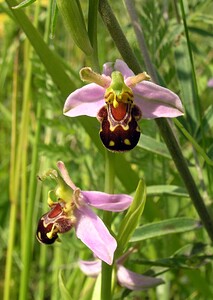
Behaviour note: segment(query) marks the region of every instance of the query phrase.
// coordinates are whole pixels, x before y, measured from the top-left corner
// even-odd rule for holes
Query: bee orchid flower
[[[103,74],[101,75],[94,72],[88,67],[81,69],[80,74],[82,80],[91,83],[71,93],[66,100],[64,107],[64,115],[71,117],[75,117],[83,115],[97,118],[100,123],[100,136],[103,143],[106,148],[112,151],[121,152],[133,149],[137,144],[140,137],[140,129],[138,122],[141,118],[148,119],[152,119],[162,117],[174,118],[183,115],[183,109],[181,101],[177,95],[168,89],[160,86],[150,81],[149,75],[145,72],[135,75],[124,61],[117,59],[115,63],[106,63],[103,67]]]
[[[57,181],[57,186],[55,190],[48,193],[48,204],[51,210],[43,215],[38,222],[37,234],[37,238],[41,243],[48,244],[53,244],[58,237],[58,234],[62,234],[74,228],[77,236],[98,258],[111,265],[113,261],[114,252],[117,246],[117,243],[115,239],[109,232],[106,226],[90,207],[92,206],[99,209],[117,212],[122,211],[128,208],[132,201],[132,197],[124,194],[115,194],[113,195],[96,191],[82,191],[78,188],[75,185],[70,178],[63,162],[59,161],[57,164],[60,174],[55,170],[48,171],[48,175]],[[52,192],[57,201],[51,200]]]

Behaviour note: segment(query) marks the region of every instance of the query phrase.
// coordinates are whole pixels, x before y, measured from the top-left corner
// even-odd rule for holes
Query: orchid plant
[[[57,164],[60,174],[55,170],[51,170],[46,174],[57,181],[57,186],[55,190],[48,193],[48,204],[52,210],[42,216],[38,223],[37,233],[37,237],[40,242],[46,244],[50,244],[54,243],[60,233],[62,234],[74,228],[77,236],[87,247],[91,249],[96,256],[108,264],[111,265],[113,261],[114,252],[117,246],[117,243],[115,239],[110,233],[102,221],[89,207],[92,206],[103,210],[117,212],[122,211],[128,208],[132,201],[132,197],[124,194],[115,194],[111,195],[106,193],[94,191],[82,191],[73,183],[63,162],[59,161]],[[56,202],[51,199],[52,192],[57,199]]]
[[[103,143],[106,148],[112,151],[119,152],[130,150],[136,146],[140,137],[140,128],[137,122],[142,118],[147,119],[151,119],[163,117],[167,117],[171,118],[183,115],[183,106],[178,96],[168,89],[160,86],[150,81],[149,75],[145,72],[135,75],[125,62],[119,59],[114,63],[109,62],[104,64],[102,75],[96,73],[89,68],[85,68],[81,69],[80,74],[82,80],[87,81],[91,83],[71,93],[66,100],[64,107],[64,113],[66,116],[73,117],[84,115],[97,118],[101,125],[100,132],[100,136]]]
[[[195,295],[202,299],[213,298],[212,280],[209,270],[213,252],[205,247],[213,241],[213,220],[208,208],[212,195],[211,156],[212,110],[210,97],[213,86],[212,78],[206,83],[206,75],[211,73],[212,46],[204,41],[211,29],[210,22],[200,22],[199,35],[189,35],[193,32],[187,24],[192,24],[205,6],[204,21],[211,17],[208,0],[194,0],[192,6],[180,0],[177,6],[162,5],[164,1],[144,1],[138,6],[138,1],[126,0],[121,3],[105,0],[96,1],[62,0],[53,1],[17,0],[7,0],[0,4],[2,18],[0,36],[7,43],[1,42],[1,90],[3,102],[0,107],[3,122],[0,133],[3,159],[1,166],[2,190],[0,227],[1,233],[2,272],[0,293],[4,300],[17,299],[98,299],[105,300],[143,298],[156,299],[160,297],[188,299]],[[36,183],[36,173],[64,156],[75,164],[72,176],[76,175],[85,187],[91,183],[97,187],[100,176],[104,186],[103,192],[81,190],[72,182],[63,163],[59,161],[56,170],[51,170],[46,174],[55,184],[55,189],[48,192],[48,207],[45,214],[38,217],[37,238],[42,244],[53,244],[70,231],[74,234],[66,247],[40,247],[34,242],[35,220],[44,192]],[[151,136],[141,142],[147,150],[120,155],[110,152],[125,152],[137,146],[143,124],[142,119],[155,119],[159,132],[169,151],[165,153],[163,144],[154,139],[153,125],[149,130]],[[163,80],[169,78],[178,85],[179,92],[187,111],[186,120],[175,120],[175,125],[183,135],[178,136],[166,118],[174,118],[183,115],[183,106],[177,94],[159,85],[158,72]],[[92,132],[93,120],[100,128],[100,138],[106,148],[104,160],[96,139],[96,131]],[[186,229],[193,230],[199,227],[185,224],[200,224],[200,219],[207,233],[185,235]],[[86,83],[81,89],[76,80],[76,69],[86,65],[80,72],[80,77]],[[133,260],[127,262],[123,259],[132,248],[138,249]],[[155,290],[143,292],[136,291],[156,286],[164,281],[158,277],[165,277],[166,283]],[[78,119],[78,127],[66,117],[77,117],[82,115],[87,117]],[[71,243],[75,236],[84,243],[83,248]],[[94,254],[95,261],[80,261],[81,271],[78,267],[79,258],[88,259]],[[159,273],[151,276],[147,266],[157,270],[160,265]],[[195,61],[193,51],[198,43],[201,47]],[[123,194],[113,195],[115,188],[118,193],[127,190],[134,198]],[[96,282],[82,275],[81,270],[87,275],[98,276]],[[67,98],[62,115],[61,97]],[[100,61],[105,61],[103,71],[99,71]],[[109,62],[117,54],[123,59]],[[143,216],[147,193],[148,205]],[[129,208],[124,216],[119,212]],[[184,238],[176,234],[184,231]],[[116,285],[116,280],[119,285],[130,290],[125,290]],[[169,238],[172,247],[166,247]],[[153,224],[139,225],[156,220]],[[172,232],[176,236],[166,238]],[[192,285],[199,280],[202,284]],[[147,72],[142,72],[142,65]]]

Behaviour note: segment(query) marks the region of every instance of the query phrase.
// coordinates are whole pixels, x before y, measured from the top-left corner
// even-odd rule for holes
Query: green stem
[[[10,183],[9,187],[10,203],[10,208],[9,231],[9,235],[8,246],[7,250],[5,271],[4,290],[4,300],[10,300],[10,294],[11,286],[10,288],[11,278],[12,263],[13,253],[14,240],[16,225],[17,199],[16,191],[18,191],[13,188],[19,183],[15,175],[15,169],[16,165],[15,161],[16,155],[16,113],[17,106],[16,104],[17,98],[18,66],[18,53],[15,57],[14,64],[13,84],[12,105],[12,110],[11,108],[12,113],[11,136],[11,142],[10,165]]]
[[[51,290],[51,300],[57,300],[60,298],[59,287],[59,273],[60,267],[62,263],[63,251],[62,247],[59,246],[61,245],[56,245],[54,248],[54,258],[52,264],[52,270],[53,268],[52,276],[51,281],[52,279]]]
[[[111,152],[110,153],[107,149],[106,151],[105,160],[106,163],[105,168],[105,192],[111,194],[115,193],[114,192],[114,182],[115,174],[114,165],[115,153]]]
[[[104,262],[102,262],[102,267],[101,288],[101,300],[111,300],[112,298],[112,274],[113,266],[110,266]],[[115,154],[106,150],[106,154],[105,177],[105,192],[108,193],[113,194],[114,192],[114,180],[115,176],[114,163],[114,158]],[[105,211],[103,217],[103,221],[108,228],[110,230],[112,218],[112,213],[107,211]]]
[[[190,196],[193,202],[195,208],[202,221],[211,240],[213,241],[213,224],[210,216],[207,210],[203,200],[197,188],[197,186],[191,174],[186,161],[179,146],[171,127],[169,124],[167,119],[156,119],[156,122],[160,131],[171,154],[177,169],[182,178]]]
[[[21,222],[21,257],[24,258],[23,247],[25,237],[26,227],[26,209],[27,189],[27,185],[28,179],[27,181],[28,174],[27,170],[28,162],[27,163],[28,150],[29,125],[30,111],[30,103],[29,99],[31,98],[30,94],[31,90],[32,65],[32,48],[28,40],[25,41],[24,50],[24,66],[26,77],[24,83],[23,99],[26,104],[26,109],[24,113],[26,121],[25,120],[25,125],[22,131],[23,141],[21,150],[22,154],[21,173],[21,188],[20,186],[21,194],[21,217],[22,215]]]
[[[36,129],[33,146],[32,157],[31,171],[30,175],[28,195],[28,205],[24,210],[25,216],[22,217],[26,218],[25,223],[25,230],[22,248],[22,260],[23,266],[21,274],[20,282],[19,299],[22,300],[27,299],[28,295],[27,293],[28,291],[29,281],[30,267],[32,256],[33,232],[33,220],[34,220],[33,216],[35,199],[36,189],[36,174],[37,170],[38,150],[38,142],[40,135],[40,130],[41,122],[40,124],[41,108],[41,104],[38,100],[36,110],[37,108],[37,113],[36,117],[37,123]],[[28,74],[27,79],[28,85],[25,86],[24,95],[27,98],[29,98],[30,90],[30,86],[32,71],[32,65],[30,64],[27,68]],[[34,21],[34,24],[37,25],[40,7],[39,1],[36,6]],[[31,46],[29,49],[29,54],[31,54]],[[25,214],[25,209],[27,210]]]
[[[133,71],[134,69],[136,74],[141,72],[141,68],[139,65],[138,61],[131,48],[127,40],[125,35],[124,35],[118,22],[114,15],[114,14],[110,6],[107,1],[108,0],[99,0],[99,12],[109,32],[112,37],[115,44],[124,60]],[[132,54],[129,56],[130,52]]]
[[[167,119],[159,118],[161,119],[156,119],[156,122],[168,148],[170,152],[175,164],[178,171],[186,187],[196,209],[202,221],[211,240],[213,241],[213,223],[202,198],[197,188],[197,186],[190,172],[186,161],[178,144],[174,134],[170,125]],[[116,44],[117,47],[126,62],[136,75],[142,71],[128,43],[107,1],[108,0],[100,0],[99,5],[99,11],[103,20]],[[150,74],[153,73],[153,67],[151,63],[151,69],[147,70]]]
[[[37,107],[37,125],[34,142],[33,149],[32,163],[31,170],[29,188],[29,192],[27,213],[26,226],[26,230],[24,244],[24,248],[23,267],[21,275],[20,289],[20,293],[19,298],[21,300],[27,299],[27,292],[29,280],[30,267],[32,254],[33,229],[33,217],[35,197],[36,183],[37,164],[38,158],[38,143],[40,135],[41,123],[40,124],[41,110],[41,104],[42,103],[38,102]]]

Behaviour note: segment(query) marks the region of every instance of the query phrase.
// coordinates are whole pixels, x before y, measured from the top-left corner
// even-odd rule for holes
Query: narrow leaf
[[[120,225],[120,227],[118,232],[118,236],[117,240],[118,244],[117,256],[121,255],[121,250],[122,252],[125,248],[125,247],[129,241],[138,224],[144,209],[145,204],[146,200],[146,188],[144,180],[140,180],[132,203],[127,212]]]
[[[56,26],[58,14],[58,9],[57,5],[56,0],[52,1],[51,2],[51,20],[50,33],[52,39],[53,37],[54,39]]]
[[[37,0],[27,0],[23,1],[19,4],[15,6],[11,7],[14,9],[17,9],[26,7],[35,2]]]
[[[67,29],[77,46],[87,55],[91,55],[93,51],[86,28],[80,4],[78,0],[66,1],[68,0],[57,0],[57,4],[59,11],[61,14],[65,25]]]
[[[178,186],[172,185],[155,185],[151,186],[148,186],[147,189],[147,196],[154,196],[167,195],[174,196],[185,197],[189,197],[188,193],[187,193],[186,189]]]
[[[171,156],[165,144],[160,142],[153,138],[145,135],[143,134],[142,133],[139,142],[137,146],[143,149],[153,153],[156,154],[160,155],[167,158],[171,159]]]
[[[93,294],[91,300],[101,300],[101,273],[100,273],[96,280],[95,285],[93,290]]]
[[[72,300],[72,299],[64,283],[64,281],[62,275],[62,270],[60,270],[59,273],[59,285],[61,297],[61,299],[68,300]]]
[[[130,242],[136,242],[141,241],[146,239],[160,236],[175,233],[179,233],[189,231],[200,228],[201,226],[200,222],[196,220],[189,218],[176,218],[174,219],[169,219],[162,221],[144,225],[137,228],[134,233],[131,239],[130,238]]]
[[[173,121],[175,122],[175,123],[178,128],[184,135],[187,139],[188,140],[190,141],[196,150],[203,158],[206,162],[208,164],[211,166],[213,166],[213,160],[211,160],[205,152],[204,150],[195,140],[190,134],[178,120],[177,119]]]
[[[191,132],[195,132],[196,127],[198,123],[199,117],[199,108],[197,104],[194,87],[192,69],[189,56],[186,40],[182,38],[179,43],[178,47],[175,48],[175,60],[177,72],[178,79],[179,81],[181,94],[181,98],[183,102],[186,113],[187,124],[190,126],[190,130]]]

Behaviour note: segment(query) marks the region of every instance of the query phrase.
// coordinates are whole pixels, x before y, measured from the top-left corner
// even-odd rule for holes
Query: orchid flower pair
[[[106,63],[103,67],[103,74],[101,75],[94,72],[88,67],[81,69],[80,74],[82,80],[87,81],[91,83],[71,93],[66,100],[64,107],[64,113],[66,116],[73,117],[84,115],[97,118],[101,125],[100,132],[100,136],[103,143],[106,148],[112,151],[118,151],[120,152],[130,150],[136,146],[140,137],[140,129],[138,122],[141,118],[148,119],[152,119],[162,117],[167,117],[171,118],[183,115],[183,109],[182,104],[178,96],[170,90],[155,84],[150,81],[150,77],[145,72],[140,74],[136,75],[129,68],[126,63],[121,60],[117,59],[115,63]]]
[[[44,214],[39,221],[37,231],[37,237],[40,242],[46,244],[50,244],[54,243],[60,233],[64,233],[74,228],[76,232],[77,237],[100,259],[111,265],[113,261],[114,253],[117,246],[117,243],[115,239],[110,233],[100,218],[91,210],[90,206],[109,211],[118,212],[122,211],[128,208],[132,201],[132,197],[124,194],[117,194],[111,195],[106,193],[94,191],[82,191],[73,183],[63,162],[59,161],[57,164],[60,174],[55,170],[51,170],[46,174],[56,180],[57,186],[55,190],[49,192],[48,203],[51,209],[48,213]],[[58,201],[56,202],[52,201],[51,196],[53,192]]]

